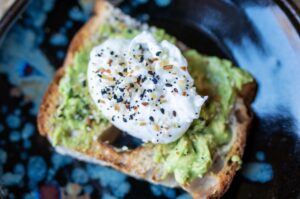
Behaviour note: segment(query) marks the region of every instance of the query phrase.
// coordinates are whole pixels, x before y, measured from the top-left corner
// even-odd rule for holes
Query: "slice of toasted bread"
[[[255,94],[255,82],[245,85],[236,102],[230,117],[231,124],[232,138],[229,144],[219,149],[215,157],[213,165],[205,175],[201,178],[197,178],[187,185],[179,185],[172,174],[163,180],[161,178],[163,171],[163,165],[153,161],[154,151],[151,147],[145,147],[141,146],[133,150],[122,151],[104,142],[99,142],[95,141],[88,149],[69,149],[63,146],[56,146],[56,150],[61,153],[70,155],[83,160],[110,166],[134,177],[171,187],[181,187],[189,193],[194,198],[219,198],[228,188],[232,180],[234,175],[240,166],[237,162],[231,161],[231,157],[235,155],[241,157],[243,154],[246,138],[247,130],[251,121],[251,114],[249,105]],[[63,67],[58,70],[43,99],[38,116],[38,127],[41,134],[48,137],[51,141],[49,135],[55,130],[51,120],[54,116],[61,97],[58,88],[60,80],[64,76],[66,68],[71,66],[76,52],[83,47],[85,43],[94,39],[94,34],[101,23],[111,21],[115,16],[125,20],[128,26],[139,29],[152,29],[146,25],[139,23],[105,1],[98,0],[95,6],[95,14],[80,30],[73,39],[69,48]],[[182,45],[177,45],[183,50],[187,48]]]

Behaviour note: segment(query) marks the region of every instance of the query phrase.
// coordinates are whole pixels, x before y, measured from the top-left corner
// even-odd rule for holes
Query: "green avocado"
[[[230,140],[231,134],[230,130],[228,126],[229,116],[238,93],[244,84],[253,81],[252,77],[246,72],[239,68],[232,66],[231,62],[220,58],[201,55],[195,50],[188,50],[183,53],[188,61],[188,68],[190,73],[194,79],[198,93],[203,96],[209,96],[202,110],[199,119],[194,120],[187,132],[181,138],[174,142],[169,144],[146,144],[143,146],[154,148],[155,152],[154,161],[164,164],[164,169],[163,178],[173,173],[177,181],[182,184],[187,183],[196,177],[200,177],[205,174],[212,163],[212,158],[217,148],[225,144]],[[59,91],[61,95],[61,103],[58,108],[56,115],[53,119],[54,126],[54,132],[50,135],[54,145],[62,145],[74,149],[78,148],[83,149],[87,149],[92,143],[110,123],[101,113],[96,107],[88,92],[86,76],[89,56],[92,47],[97,45],[105,40],[108,36],[111,38],[132,38],[140,32],[135,29],[128,28],[124,23],[119,21],[113,24],[104,24],[99,27],[98,38],[94,43],[87,43],[84,48],[77,52],[72,66],[67,68],[66,73],[59,83]],[[166,40],[176,44],[176,39],[168,35],[162,29],[158,29],[153,33],[158,41]]]

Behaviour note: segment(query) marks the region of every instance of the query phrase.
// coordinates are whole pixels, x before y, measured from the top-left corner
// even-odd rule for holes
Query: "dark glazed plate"
[[[242,168],[237,174],[229,190],[223,198],[300,198],[300,138],[300,57],[299,16],[291,4],[284,0],[274,2],[270,0],[170,0],[128,0],[126,1],[115,1],[121,9],[138,19],[163,28],[191,47],[196,48],[202,53],[230,59],[238,66],[244,68],[254,75],[258,84],[258,93],[253,105],[255,115],[252,128],[249,135]],[[3,187],[3,194],[11,198],[46,198],[59,198],[59,195],[74,195],[89,198],[189,198],[184,192],[150,184],[133,179],[111,169],[81,162],[55,153],[47,141],[37,134],[36,126],[36,112],[42,96],[56,69],[61,65],[70,40],[76,32],[88,18],[91,12],[93,0],[69,0],[61,1],[49,0],[37,1],[31,3],[22,17],[7,34],[0,49],[0,76],[1,82],[0,117],[0,183]]]

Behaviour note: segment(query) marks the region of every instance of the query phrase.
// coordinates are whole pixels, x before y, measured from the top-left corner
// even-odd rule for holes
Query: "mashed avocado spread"
[[[164,178],[169,174],[174,173],[176,180],[182,184],[187,183],[196,177],[200,177],[205,174],[211,165],[213,155],[218,147],[225,144],[230,140],[231,134],[228,126],[229,116],[238,93],[244,84],[253,81],[252,77],[246,72],[236,67],[232,66],[231,62],[215,57],[210,57],[202,55],[194,50],[188,50],[183,53],[189,64],[188,68],[191,75],[194,79],[195,85],[199,94],[203,96],[207,95],[208,99],[201,111],[200,119],[194,120],[188,131],[178,140],[169,144],[145,144],[145,147],[152,147],[155,151],[154,161],[163,163],[164,167]],[[99,27],[98,38],[94,43],[87,43],[76,55],[72,66],[67,68],[66,73],[59,83],[59,91],[61,95],[61,103],[58,108],[56,115],[53,119],[54,126],[54,132],[50,135],[54,145],[63,145],[69,148],[76,149],[76,148],[87,149],[95,139],[100,135],[102,131],[110,125],[109,120],[106,119],[97,108],[90,96],[87,85],[87,69],[89,58],[89,54],[92,48],[105,40],[108,36],[112,38],[132,38],[139,33],[139,31],[128,27],[122,22],[118,21],[111,24],[104,24]],[[176,39],[168,35],[162,29],[157,29],[154,34],[158,42],[164,39],[176,44]]]

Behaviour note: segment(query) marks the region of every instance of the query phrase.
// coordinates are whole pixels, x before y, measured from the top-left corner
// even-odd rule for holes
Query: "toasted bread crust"
[[[232,129],[234,136],[230,150],[226,154],[219,157],[220,163],[216,163],[213,169],[217,168],[223,165],[216,173],[209,172],[202,178],[194,181],[187,185],[181,187],[191,194],[193,198],[220,198],[228,188],[236,172],[239,168],[239,164],[229,161],[233,154],[242,157],[246,140],[247,130],[251,122],[252,115],[249,106],[255,94],[256,83],[245,85],[241,92],[232,115],[233,122]],[[157,183],[172,187],[177,187],[181,186],[175,180],[173,174],[161,181],[161,177],[163,170],[163,165],[152,162],[154,153],[152,148],[142,146],[130,151],[119,151],[110,145],[105,143],[98,142],[94,142],[90,148],[85,150],[79,148],[74,150],[67,149],[62,146],[57,149],[62,149],[69,154],[75,156],[79,154],[85,159],[107,165],[135,177],[144,179],[154,183]],[[62,67],[56,73],[52,82],[45,93],[38,116],[38,127],[40,134],[49,138],[49,134],[54,131],[50,119],[54,117],[57,107],[60,102],[60,94],[58,90],[58,86],[61,79],[64,76],[66,68],[71,66],[76,52],[84,46],[86,42],[90,40],[93,34],[101,23],[103,14],[111,5],[104,1],[98,0],[95,6],[95,14],[80,30],[75,36],[70,44],[66,58]]]

